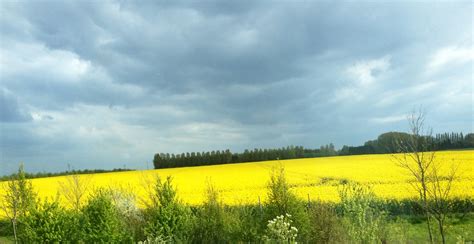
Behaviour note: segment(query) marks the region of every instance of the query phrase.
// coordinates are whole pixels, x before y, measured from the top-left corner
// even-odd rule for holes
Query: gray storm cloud
[[[234,151],[257,147],[279,147],[292,144],[313,147],[332,142],[339,146],[360,144],[386,131],[406,129],[406,121],[402,118],[416,106],[422,105],[427,109],[429,122],[436,132],[455,131],[471,132],[473,116],[472,67],[474,55],[472,50],[472,6],[471,2],[399,3],[337,3],[323,2],[287,3],[267,1],[166,2],[154,1],[138,3],[117,1],[92,2],[48,1],[24,3],[2,1],[0,18],[0,126],[0,174],[10,173],[22,161],[30,171],[63,171],[69,164],[76,168],[146,167],[155,152],[203,151],[229,148]]]

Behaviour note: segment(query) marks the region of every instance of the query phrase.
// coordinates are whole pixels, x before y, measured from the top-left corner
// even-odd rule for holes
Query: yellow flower
[[[182,168],[119,172],[88,175],[80,175],[86,177],[91,186],[90,190],[99,187],[110,187],[132,192],[137,196],[137,200],[142,199],[146,201],[146,186],[155,175],[159,175],[163,179],[168,176],[173,176],[173,183],[178,190],[178,195],[183,202],[190,204],[201,204],[204,198],[206,187],[209,181],[220,191],[221,200],[225,203],[230,205],[264,202],[267,196],[267,184],[272,167],[282,164],[285,168],[287,179],[293,192],[302,199],[307,200],[338,201],[338,188],[343,182],[354,181],[369,185],[377,196],[388,199],[403,199],[417,196],[409,182],[412,178],[405,170],[397,166],[392,156],[388,155],[363,155],[272,161]],[[441,162],[450,162],[454,160],[460,163],[459,169],[461,180],[457,182],[458,186],[452,196],[461,197],[474,196],[474,150],[467,151],[445,151],[437,153],[437,159]],[[54,198],[60,190],[60,182],[66,182],[66,176],[36,179],[32,180],[33,185],[41,198]],[[0,182],[0,190],[3,184],[6,182]]]

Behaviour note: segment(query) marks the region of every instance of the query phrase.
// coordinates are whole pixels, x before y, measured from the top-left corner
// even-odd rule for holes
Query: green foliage
[[[34,209],[36,202],[36,194],[33,189],[31,182],[26,179],[25,172],[22,163],[19,167],[17,174],[15,174],[11,180],[6,183],[4,189],[5,193],[3,197],[0,201],[1,207],[5,215],[9,218],[11,222],[15,240],[16,242],[18,238],[17,228],[18,220],[26,216],[30,211]]]
[[[170,239],[159,236],[157,237],[147,237],[146,240],[142,241],[139,241],[138,244],[166,244],[172,242]]]
[[[38,204],[36,208],[32,209],[29,214],[21,218],[21,223],[19,231],[20,240],[26,243],[61,243],[65,242],[94,243],[133,242],[137,239],[143,239],[143,235],[140,231],[143,227],[143,221],[140,216],[138,211],[126,196],[119,191],[98,189],[91,197],[86,205],[79,210],[67,210],[60,206],[57,201],[51,202],[46,201]]]
[[[231,226],[230,230],[231,234],[231,239],[238,240],[245,242],[255,243],[260,241],[262,237],[261,232],[263,234],[266,222],[263,217],[263,213],[261,209],[257,206],[253,205],[241,205],[239,206],[229,207],[227,210],[228,219]]]
[[[189,232],[191,216],[190,210],[185,205],[181,203],[176,194],[176,190],[172,185],[172,178],[168,177],[165,182],[162,182],[158,176],[155,187],[154,204],[151,208],[144,211],[146,223],[145,228],[144,226],[145,235],[153,239],[159,238],[167,240],[171,240],[176,242],[185,241],[187,238],[187,233]]]
[[[5,193],[3,201],[3,209],[6,215],[13,219],[20,217],[26,216],[29,211],[35,207],[36,199],[36,194],[30,181],[26,179],[25,172],[22,163],[19,167],[18,172],[14,175],[12,179],[6,183]]]
[[[355,183],[350,183],[343,186],[339,192],[341,200],[342,209],[346,228],[349,236],[352,240],[358,243],[375,243],[381,241],[384,237],[384,227],[385,221],[383,212],[372,206],[376,199],[374,195],[369,188]]]
[[[299,231],[299,240],[304,241],[308,238],[309,228],[309,218],[304,203],[297,198],[290,190],[290,187],[286,179],[285,170],[282,166],[277,168],[273,168],[267,188],[268,190],[268,201],[266,205],[266,219],[271,219],[275,216],[284,215],[289,214],[293,216],[295,225]]]
[[[290,192],[290,187],[286,180],[285,171],[283,167],[273,168],[270,176],[270,180],[268,184],[268,204],[269,208],[273,209],[279,215],[285,214],[289,212],[292,207],[297,203],[297,199],[295,195]]]
[[[338,217],[335,208],[332,204],[328,203],[318,202],[312,202],[309,209],[310,226],[309,241],[312,243],[340,243],[344,241],[345,231],[342,227],[342,221]]]
[[[14,234],[12,228],[11,223],[10,221],[6,219],[0,218],[0,236],[13,236]]]
[[[81,224],[83,233],[82,240],[87,243],[106,243],[124,241],[127,237],[127,233],[123,232],[124,228],[118,210],[114,204],[110,191],[101,189],[95,192],[95,195],[92,196],[82,210],[83,215]]]
[[[264,239],[268,242],[275,243],[296,243],[296,238],[298,234],[298,229],[291,225],[293,221],[291,219],[291,215],[287,214],[278,216],[273,219],[268,221],[267,227],[266,234]]]
[[[63,209],[57,201],[51,202],[46,201],[38,204],[36,208],[31,211],[29,215],[23,217],[21,222],[19,239],[23,242],[28,243],[52,243],[73,242],[78,240],[77,230],[78,218],[77,213]]]
[[[206,209],[202,206],[195,206],[187,222],[194,223],[193,227],[185,231],[191,238],[184,240],[173,240],[164,236],[146,237],[129,234],[129,226],[134,226],[138,229],[143,229],[145,220],[138,215],[136,220],[129,217],[124,217],[126,212],[137,214],[133,211],[125,211],[126,208],[120,207],[120,199],[126,198],[110,191],[105,191],[113,205],[104,204],[102,205],[115,206],[119,223],[119,234],[104,234],[102,239],[96,238],[92,240],[93,233],[86,231],[86,227],[96,225],[88,225],[84,214],[80,211],[71,211],[63,209],[57,202],[39,202],[36,207],[20,220],[19,230],[20,241],[26,243],[46,243],[63,242],[80,243],[99,242],[115,243],[119,242],[130,243],[140,240],[144,243],[192,242],[197,243],[231,243],[235,242],[258,243],[265,241],[264,236],[271,237],[272,243],[279,239],[273,237],[267,229],[268,221],[274,218],[267,218],[268,206],[249,205],[229,206],[208,203]],[[351,225],[360,226],[357,221],[352,222],[351,218],[362,211],[355,211],[348,213],[347,209],[360,209],[355,207],[347,208],[347,200],[337,204],[332,204],[317,202],[310,202],[308,212],[303,212],[309,216],[309,221],[306,226],[298,227],[296,218],[292,216],[293,223],[290,224],[298,228],[297,241],[305,243],[369,243],[373,242],[404,243],[427,243],[423,219],[416,221],[416,215],[398,216],[385,219],[379,209],[384,207],[384,202],[376,199],[367,204],[358,204],[367,207],[364,214],[357,216],[370,216],[377,215],[382,217],[381,227],[374,231],[375,240],[364,238],[371,241],[363,241],[354,234],[350,235]],[[447,240],[448,244],[458,241],[472,240],[474,234],[471,230],[474,225],[474,219],[471,213],[464,214],[460,213],[457,218],[449,219],[451,228]],[[348,190],[347,198],[351,201],[360,201],[358,197],[352,197],[354,194],[352,190]],[[300,234],[300,228],[310,229],[304,238]],[[216,194],[210,194],[214,202],[220,203]],[[3,231],[0,236],[12,236],[12,233]],[[7,224],[11,230],[10,222],[3,222],[3,229]],[[341,216],[336,216],[336,209],[340,210]],[[101,194],[96,192],[93,198]],[[368,223],[375,223],[367,221],[366,226],[370,227]],[[304,204],[300,201],[300,205]]]
[[[409,243],[409,233],[410,225],[409,223],[406,219],[398,217],[392,221],[388,224],[387,233],[388,231],[387,236],[389,236],[389,240],[387,240],[391,243]]]
[[[349,182],[340,190],[341,203],[333,204],[318,202],[307,202],[295,197],[285,176],[284,168],[273,169],[268,185],[268,201],[263,205],[250,205],[224,206],[219,198],[219,193],[210,183],[207,190],[206,199],[202,206],[188,207],[179,201],[171,177],[162,182],[159,178],[153,186],[152,203],[147,209],[139,210],[135,204],[135,197],[133,193],[120,190],[96,190],[85,205],[77,210],[66,210],[56,201],[36,202],[34,193],[31,186],[19,172],[15,187],[16,204],[17,208],[24,206],[22,214],[17,213],[19,240],[25,243],[130,243],[164,243],[232,243],[236,242],[257,243],[268,241],[272,243],[289,243],[293,242],[314,243],[385,243],[423,243],[427,241],[426,236],[421,234],[424,219],[415,221],[419,212],[413,210],[412,206],[416,206],[416,202],[407,200],[401,201],[388,201],[377,199],[367,187]],[[448,243],[470,240],[474,237],[471,230],[474,225],[472,211],[473,199],[450,199],[451,211],[457,215],[450,216],[447,222],[452,227],[446,238]],[[0,235],[13,236],[12,231],[6,231],[6,225],[11,230],[11,223],[0,220]],[[14,238],[0,238],[0,242]],[[23,190],[30,194],[20,194]],[[389,213],[387,218],[383,209]],[[411,216],[398,218],[405,215]]]
[[[208,185],[206,197],[204,204],[200,208],[196,209],[195,216],[196,214],[196,220],[193,227],[192,242],[199,243],[220,243],[232,241],[231,235],[232,223],[231,225],[232,217],[226,212],[222,203],[219,198],[219,193],[210,182]]]
[[[109,189],[108,191],[112,198],[114,206],[115,206],[118,212],[118,216],[122,224],[124,239],[128,241],[133,240],[141,240],[145,239],[144,229],[145,221],[141,212],[136,205],[135,197],[134,193],[122,188],[117,188],[115,189]]]

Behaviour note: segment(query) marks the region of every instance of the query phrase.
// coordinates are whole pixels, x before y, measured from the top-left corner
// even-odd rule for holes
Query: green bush
[[[296,239],[298,234],[298,229],[291,225],[293,221],[291,219],[291,215],[287,214],[278,216],[273,219],[268,221],[267,227],[266,234],[264,238],[267,242],[276,243],[296,243]]]
[[[233,240],[239,240],[245,242],[249,242],[253,243],[260,242],[264,231],[266,226],[266,219],[264,219],[262,208],[261,210],[259,206],[251,205],[241,205],[230,207],[227,211],[230,216],[229,216],[232,221],[229,223],[232,226],[231,231]]]
[[[102,189],[95,192],[86,205],[82,209],[82,213],[83,215],[81,220],[82,234],[82,240],[87,243],[115,243],[127,240],[131,241],[128,233],[124,233],[125,228],[120,217],[119,212],[115,205],[114,205],[111,192],[107,190]]]
[[[197,243],[224,243],[236,240],[231,239],[233,226],[230,222],[235,221],[226,210],[220,200],[218,191],[209,183],[208,186],[204,203],[201,207],[195,209],[195,214],[196,218],[193,226],[192,237],[192,242]]]
[[[145,239],[144,231],[145,221],[142,213],[136,205],[135,194],[124,188],[119,187],[117,188],[107,190],[111,195],[113,203],[116,208],[118,212],[118,216],[122,224],[123,232],[125,240],[134,241],[141,240]]]
[[[144,229],[145,234],[148,238],[154,240],[157,238],[177,242],[181,242],[187,240],[190,227],[191,217],[190,209],[183,204],[181,202],[177,197],[176,190],[172,185],[172,180],[169,176],[164,183],[158,177],[155,186],[155,194],[156,200],[154,206],[151,207],[145,210],[144,213],[146,223]]]
[[[342,187],[339,193],[341,199],[341,203],[345,226],[348,234],[352,241],[359,243],[375,243],[386,240],[385,221],[385,214],[375,206],[376,198],[369,188],[356,183],[348,183]]]
[[[0,236],[12,236],[14,235],[12,227],[11,221],[10,221],[6,219],[0,219]]]
[[[316,202],[312,202],[309,209],[310,222],[310,226],[309,241],[312,243],[339,243],[344,242],[345,236],[344,230],[341,226],[342,222],[337,215],[335,208],[332,204],[328,203]]]
[[[270,176],[270,180],[268,184],[268,198],[267,207],[269,208],[277,214],[273,216],[282,215],[287,213],[297,205],[298,201],[295,195],[290,191],[290,187],[286,180],[285,170],[282,166],[278,168],[273,168]]]
[[[94,243],[127,242],[132,242],[143,237],[136,233],[143,227],[143,220],[140,219],[138,212],[124,195],[118,191],[101,189],[94,192],[88,202],[80,211],[74,210],[67,210],[60,206],[57,201],[39,203],[35,209],[31,210],[29,214],[21,219],[21,223],[19,231],[21,241],[27,243],[61,243],[65,242]]]
[[[66,210],[59,206],[58,201],[50,202],[46,201],[42,203],[38,203],[37,207],[31,210],[29,214],[21,219],[20,232],[19,238],[22,242],[29,243],[49,243],[72,242],[78,240],[77,229],[78,219],[78,215],[71,211]]]
[[[303,242],[307,242],[309,238],[309,233],[310,227],[309,220],[309,216],[304,202],[298,199],[290,190],[290,186],[286,180],[285,170],[283,167],[273,168],[270,176],[270,180],[267,187],[268,189],[268,200],[265,207],[266,214],[265,215],[267,221],[272,219],[276,216],[289,214],[293,217],[294,225],[298,230],[298,241]]]
[[[165,244],[170,243],[173,241],[168,238],[158,237],[148,237],[143,241],[139,241],[138,244]]]

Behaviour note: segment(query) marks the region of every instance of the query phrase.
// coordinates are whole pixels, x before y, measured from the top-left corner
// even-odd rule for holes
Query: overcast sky
[[[339,149],[343,145],[359,145],[383,132],[407,130],[406,114],[422,104],[427,113],[427,122],[435,132],[473,132],[473,5],[471,1],[452,3],[430,1],[371,3],[252,1],[155,1],[135,3],[130,1],[88,1],[72,2],[60,0],[23,2],[0,1],[0,175],[10,173],[23,161],[28,171],[64,171],[69,163],[74,168],[110,168],[117,167],[146,168],[156,151],[173,153],[227,149],[238,152],[246,148],[274,148],[293,144],[314,148],[332,141]]]

